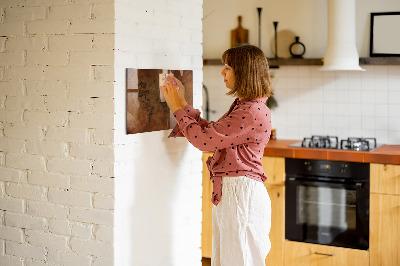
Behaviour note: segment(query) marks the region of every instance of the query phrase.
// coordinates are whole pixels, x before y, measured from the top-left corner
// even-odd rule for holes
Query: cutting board
[[[232,30],[231,31],[231,48],[235,47],[239,44],[248,43],[248,41],[249,31],[241,26],[242,18],[241,16],[238,16],[238,26],[236,29]]]

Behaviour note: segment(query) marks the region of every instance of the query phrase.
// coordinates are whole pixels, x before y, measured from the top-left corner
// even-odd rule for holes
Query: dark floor
[[[211,266],[211,259],[209,258],[204,258],[203,256],[202,261],[202,266]]]

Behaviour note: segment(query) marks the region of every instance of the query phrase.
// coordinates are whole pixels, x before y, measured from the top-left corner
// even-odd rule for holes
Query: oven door
[[[286,217],[285,230],[286,239],[296,241],[360,249],[367,250],[369,246],[369,187],[368,183],[354,183],[323,181],[317,179],[310,181],[310,178],[286,177],[286,200],[285,213]]]

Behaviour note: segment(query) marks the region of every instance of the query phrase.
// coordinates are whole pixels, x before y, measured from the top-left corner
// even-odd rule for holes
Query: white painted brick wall
[[[113,257],[113,224],[114,172],[113,168],[114,156],[113,118],[114,108],[114,0],[84,0],[80,1],[64,0],[1,0],[0,5],[0,102],[0,265],[112,265]]]
[[[23,214],[20,214],[11,212],[7,212],[5,215],[5,225],[8,226],[16,228],[30,229],[35,230],[46,230],[48,227],[48,220],[44,218],[40,217]]]
[[[153,250],[169,250],[170,246],[181,253],[151,253],[155,258],[151,264],[200,265],[201,153],[190,147],[186,141],[167,139],[168,130],[126,137],[124,124],[125,100],[125,67],[148,68],[192,69],[194,73],[195,107],[201,106],[202,0],[157,1],[95,0],[2,0],[0,5],[0,126],[0,260],[8,265],[36,265],[51,264],[74,265],[112,265],[114,261],[113,243],[124,248],[116,251],[121,253],[121,266],[133,260],[127,247],[135,247],[135,253],[142,255]],[[170,230],[178,226],[161,223],[159,230],[175,237],[162,237],[149,249],[146,209],[156,209],[154,220],[179,220],[181,207],[192,202],[193,210],[191,223],[179,223],[180,230]],[[114,176],[120,179],[119,196],[126,199],[116,211],[118,217],[139,211],[135,217],[128,217],[126,222],[116,219],[122,237],[114,238]],[[147,151],[148,147],[161,152],[157,157],[160,168],[154,166],[154,152]],[[143,234],[125,234],[134,230],[145,229]],[[151,198],[146,191],[150,187],[157,197]],[[134,201],[135,196],[149,201]],[[181,194],[185,195],[185,203],[179,200]],[[114,6],[118,6],[118,12],[114,13]],[[118,159],[113,158],[120,151]],[[117,139],[118,146],[113,148]]]

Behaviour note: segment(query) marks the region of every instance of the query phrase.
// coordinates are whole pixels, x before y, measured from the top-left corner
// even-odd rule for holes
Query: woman
[[[201,113],[187,104],[184,98],[184,88],[181,82],[172,76],[168,77],[167,83],[161,88],[165,96],[166,101],[178,123],[169,137],[185,136],[191,144],[202,151],[214,151],[213,157],[208,158],[207,164],[213,184],[213,190],[212,201],[214,205],[212,217],[213,223],[213,238],[212,265],[232,266],[237,265],[265,265],[265,259],[270,249],[269,235],[271,219],[271,203],[266,189],[263,183],[266,179],[261,162],[264,149],[269,140],[271,127],[270,111],[266,105],[266,100],[272,94],[268,64],[265,56],[259,48],[251,45],[244,45],[226,50],[222,56],[222,61],[225,65],[221,72],[226,86],[229,90],[228,95],[232,95],[237,97],[228,111],[217,122],[209,122],[199,117]]]

